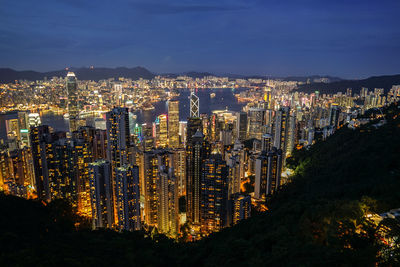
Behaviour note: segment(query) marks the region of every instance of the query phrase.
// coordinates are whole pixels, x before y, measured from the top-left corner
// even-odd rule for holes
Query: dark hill
[[[376,129],[369,124],[353,131],[344,127],[324,142],[317,143],[308,150],[304,149],[296,152],[287,162],[295,169],[293,181],[276,194],[268,203],[269,211],[249,219],[195,243],[176,243],[160,235],[155,237],[153,241],[141,232],[119,234],[111,231],[75,230],[73,222],[79,220],[61,200],[45,207],[39,203],[0,195],[0,266],[24,265],[59,266],[127,266],[302,266],[399,266],[400,253],[399,244],[390,250],[382,250],[383,246],[377,234],[377,229],[365,216],[371,213],[381,213],[400,206],[400,109],[393,104],[386,112],[387,124]],[[391,229],[398,229],[399,221],[391,220]],[[388,234],[399,237],[400,232]]]
[[[299,86],[298,91],[309,93],[314,93],[312,92],[318,91],[322,94],[334,94],[338,92],[346,92],[347,88],[352,88],[353,93],[359,94],[362,87],[365,87],[370,89],[379,88],[384,88],[386,93],[394,85],[400,85],[400,74],[398,75],[376,76],[361,80],[345,80],[329,83],[318,83],[306,84]]]
[[[93,80],[97,81],[103,79],[114,78],[116,79],[120,77],[130,78],[136,80],[140,78],[147,79],[152,79],[155,75],[148,70],[142,67],[127,68],[125,67],[120,67],[116,68],[71,68],[70,70],[75,72],[76,75],[79,80]],[[12,69],[6,68],[0,68],[0,82],[7,83],[13,82],[16,80],[41,80],[45,78],[43,77],[51,78],[55,76],[58,77],[62,77],[66,76],[67,72],[66,70],[53,71],[49,72],[21,71],[16,71]]]

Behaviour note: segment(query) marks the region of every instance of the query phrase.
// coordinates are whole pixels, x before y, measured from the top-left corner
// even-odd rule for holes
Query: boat
[[[69,113],[66,113],[63,115],[64,119],[69,119],[70,118]]]
[[[213,98],[215,98],[216,94],[214,93],[210,93],[210,97]]]

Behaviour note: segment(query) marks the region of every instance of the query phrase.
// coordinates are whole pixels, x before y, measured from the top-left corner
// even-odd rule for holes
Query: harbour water
[[[218,89],[199,89],[195,94],[199,97],[200,107],[200,113],[204,113],[211,114],[213,110],[223,110],[227,109],[231,111],[240,111],[246,103],[239,103],[234,95],[248,88],[231,89],[233,88],[220,88]],[[41,116],[42,124],[48,125],[57,131],[68,131],[69,127],[68,126],[69,122],[63,116],[50,113],[46,113]],[[190,95],[190,90],[181,90],[178,98],[179,102],[180,118],[181,121],[186,121],[189,115],[190,109],[189,97]],[[151,118],[153,122],[159,114],[167,114],[168,110],[168,106],[167,101],[162,101],[153,104],[154,108],[151,113]],[[136,123],[143,123],[144,121],[143,111],[139,111],[135,114],[137,117]],[[215,93],[214,98],[209,94]]]

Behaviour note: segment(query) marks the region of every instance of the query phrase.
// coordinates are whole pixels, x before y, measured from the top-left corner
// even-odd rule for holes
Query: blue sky
[[[143,66],[154,72],[208,71],[218,73],[277,75],[300,75],[323,74],[335,75],[347,78],[358,78],[374,75],[400,73],[400,0],[394,0],[335,0],[330,1],[304,0],[224,0],[220,1],[200,0],[116,0],[112,1],[46,0],[37,1],[27,0],[0,0],[0,67],[10,67],[19,70],[31,69],[41,71],[60,69],[69,66],[81,67],[90,65],[107,67],[126,66]]]

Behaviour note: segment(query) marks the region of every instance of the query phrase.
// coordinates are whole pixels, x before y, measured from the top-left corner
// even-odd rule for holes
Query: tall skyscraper
[[[190,95],[190,117],[195,118],[199,118],[200,111],[199,108],[199,99],[197,95],[196,95],[193,90]]]
[[[268,196],[276,192],[279,188],[281,184],[282,155],[282,150],[277,150],[274,146],[270,152],[262,151],[262,154],[256,159],[255,182],[255,192],[254,196],[258,199],[264,199]]]
[[[153,150],[149,151],[143,152],[143,168],[144,174],[143,172],[144,184],[144,199],[145,197],[144,206],[144,216],[146,225],[151,226],[157,226],[158,201],[157,189],[158,169],[158,160],[157,153]]]
[[[159,131],[157,136],[158,146],[162,148],[166,148],[168,145],[168,128],[167,115],[165,114],[163,114],[158,116],[159,127]]]
[[[248,138],[255,138],[259,140],[261,140],[261,139],[263,132],[263,127],[265,119],[264,117],[265,115],[265,109],[257,108],[250,108],[248,112]]]
[[[287,146],[288,136],[289,124],[290,108],[288,107],[284,107],[277,111],[275,120],[274,131],[275,129],[274,138],[274,145],[276,148],[286,152]]]
[[[199,129],[192,137],[190,142],[187,146],[186,166],[187,178],[186,186],[187,216],[188,220],[194,224],[200,225],[200,197],[202,168],[204,160],[207,159],[210,152],[210,147],[208,143],[204,139],[202,132]]]
[[[202,123],[200,118],[196,117],[190,117],[188,119],[186,131],[186,144],[189,144],[191,141],[193,136],[195,135],[197,131],[201,131],[202,133]]]
[[[335,130],[339,125],[339,119],[340,109],[338,105],[339,104],[333,103],[330,108],[329,111],[329,125],[332,126]]]
[[[116,228],[122,231],[122,230],[131,231],[140,229],[140,204],[139,181],[139,170],[138,166],[134,166],[126,164],[116,169],[116,177],[114,181],[115,200],[114,198],[117,221]]]
[[[107,159],[111,162],[112,176],[113,185],[117,176],[117,169],[124,166],[129,163],[130,155],[132,151],[132,146],[130,138],[129,123],[129,114],[127,108],[113,108],[109,113],[108,111],[106,115],[107,131]],[[116,225],[120,222],[118,222],[116,202],[114,201],[114,218]],[[114,187],[114,200],[117,195]]]
[[[168,138],[169,144],[167,145],[171,148],[178,148],[180,147],[179,126],[179,101],[175,100],[171,100],[169,101],[168,102]]]
[[[113,215],[113,199],[111,177],[111,166],[109,162],[102,159],[90,164],[89,166],[90,170],[90,192],[92,211],[92,224],[93,228],[112,228],[114,216]]]
[[[204,161],[202,171],[201,182],[200,205],[201,227],[202,232],[208,233],[219,230],[227,225],[227,215],[228,193],[228,183],[227,179],[228,175],[228,167],[220,154],[212,154],[209,158]]]
[[[164,165],[161,158],[166,156],[159,155],[159,167],[157,188],[158,200],[157,228],[161,232],[175,237],[179,230],[178,223],[178,195],[177,180],[172,167]],[[172,165],[172,154],[169,154],[169,164]]]
[[[238,140],[242,141],[246,140],[247,134],[247,121],[248,121],[246,112],[237,112],[236,114],[237,118],[236,123],[236,135]]]
[[[47,168],[46,149],[46,141],[50,136],[50,128],[46,125],[42,125],[44,126],[32,127],[30,132],[30,136],[32,147],[32,155],[34,168],[35,178],[35,187],[37,194],[38,198],[43,200],[50,201],[51,198],[50,193],[49,181]]]
[[[72,72],[68,72],[66,79],[66,86],[68,98],[68,106],[69,120],[70,132],[76,131],[78,128],[79,110],[80,112],[79,94],[78,90],[77,79],[74,73]]]
[[[238,193],[233,195],[232,194],[230,201],[230,217],[231,215],[230,221],[232,226],[236,224],[241,220],[250,218],[251,214],[251,197],[247,195],[242,195]]]

